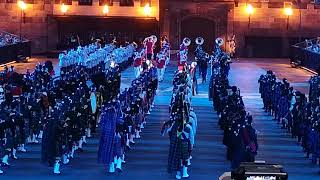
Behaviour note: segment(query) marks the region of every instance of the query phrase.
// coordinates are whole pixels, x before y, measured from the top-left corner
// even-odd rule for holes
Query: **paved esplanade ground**
[[[172,66],[165,72],[165,80],[160,85],[160,89],[156,99],[154,110],[147,119],[147,124],[142,134],[142,139],[136,140],[136,144],[131,152],[127,154],[127,163],[123,165],[123,173],[119,175],[107,175],[107,168],[97,163],[97,153],[99,138],[92,138],[88,140],[89,144],[85,145],[83,153],[76,153],[75,157],[70,164],[61,166],[61,170],[62,174],[58,176],[52,175],[52,170],[40,163],[40,158],[41,152],[40,145],[27,145],[29,152],[22,154],[18,154],[19,159],[15,161],[11,161],[12,167],[6,170],[5,175],[0,176],[0,180],[12,180],[21,179],[25,180],[56,179],[70,179],[77,180],[81,179],[102,180],[131,180],[142,179],[159,180],[174,179],[166,171],[169,141],[167,137],[160,136],[160,129],[164,121],[168,120],[168,107],[172,93],[171,88],[173,72],[176,68]],[[239,86],[247,108],[253,115],[255,128],[259,131],[258,140],[260,145],[260,149],[257,159],[272,162],[279,163],[285,166],[289,173],[289,179],[319,179],[320,176],[316,175],[318,169],[317,166],[312,165],[310,160],[305,159],[301,149],[289,135],[284,132],[268,114],[263,112],[262,107],[262,102],[258,93],[258,87],[257,80],[262,73],[271,68],[282,78],[287,77],[289,81],[294,82],[296,88],[306,91],[307,87],[306,81],[310,74],[300,70],[290,68],[281,61],[271,64],[267,61],[250,60],[232,64],[230,79],[231,84]],[[192,165],[189,172],[190,179],[209,180],[215,180],[225,171],[229,170],[230,163],[225,160],[225,148],[222,144],[222,131],[218,128],[217,123],[218,119],[216,114],[213,110],[212,105],[208,100],[207,94],[208,84],[199,84],[200,95],[194,97],[192,105],[198,117],[198,127],[196,139],[196,143],[193,155]],[[123,73],[123,88],[128,86],[133,78],[133,69],[131,68]]]

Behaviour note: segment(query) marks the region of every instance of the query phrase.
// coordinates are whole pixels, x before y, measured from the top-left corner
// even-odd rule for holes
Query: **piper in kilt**
[[[187,171],[189,166],[191,165],[190,158],[191,160],[191,154],[194,144],[194,135],[196,124],[195,117],[191,117],[190,114],[191,93],[190,88],[191,88],[187,72],[178,72],[175,76],[173,84],[174,84],[173,93],[171,104],[169,109],[170,117],[171,115],[170,121],[164,123],[162,130],[162,134],[168,132],[170,141],[169,154],[168,161],[168,165],[167,169],[169,173],[176,173],[176,179],[186,178],[190,176]]]

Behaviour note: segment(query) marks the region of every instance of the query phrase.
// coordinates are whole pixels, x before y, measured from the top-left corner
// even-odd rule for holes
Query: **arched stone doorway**
[[[212,20],[205,18],[200,17],[196,17],[192,16],[194,17],[189,17],[185,18],[181,21],[180,28],[180,38],[181,40],[185,37],[191,38],[192,42],[189,48],[189,52],[194,52],[194,51],[196,47],[195,39],[200,36],[204,38],[205,42],[203,46],[205,48],[206,52],[211,52],[213,49],[214,43],[215,37],[216,39],[215,30],[215,22]]]

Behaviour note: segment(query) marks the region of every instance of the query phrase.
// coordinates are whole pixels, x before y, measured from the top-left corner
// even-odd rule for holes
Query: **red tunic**
[[[158,63],[157,67],[161,69],[164,68],[165,64],[165,60],[163,59],[159,60],[158,59]]]
[[[18,86],[13,86],[11,90],[12,95],[15,96],[20,96],[22,93],[22,88]]]
[[[149,41],[147,42],[146,43],[146,53],[149,54],[153,54],[153,42]]]
[[[178,62],[178,66],[185,66],[186,65],[186,61],[181,61],[183,62],[179,61]]]
[[[138,58],[134,60],[134,64],[133,65],[134,67],[138,67],[141,66],[142,62],[142,58]]]

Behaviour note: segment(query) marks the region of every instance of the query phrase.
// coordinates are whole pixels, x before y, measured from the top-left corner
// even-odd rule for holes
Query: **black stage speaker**
[[[241,163],[240,167],[236,170],[232,172],[231,173],[231,178],[235,180],[287,180],[288,178],[288,174],[284,171],[282,166],[277,164],[272,164],[260,163],[257,162],[253,163]]]

